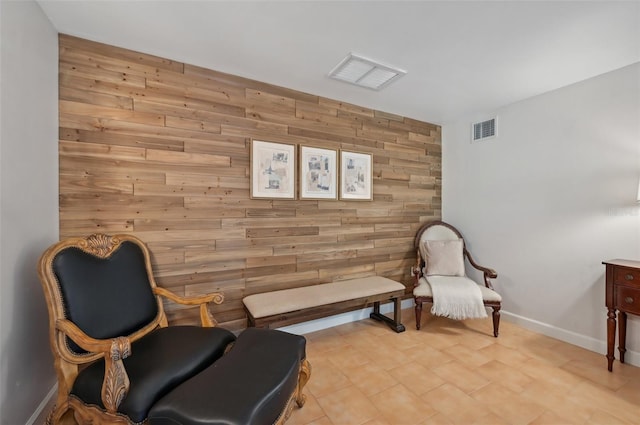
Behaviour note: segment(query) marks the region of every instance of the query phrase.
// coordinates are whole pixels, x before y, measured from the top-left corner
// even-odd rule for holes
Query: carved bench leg
[[[399,333],[405,331],[405,326],[401,322],[401,302],[400,298],[393,298],[390,300],[394,302],[394,319],[391,319],[384,315],[380,313],[380,301],[374,302],[374,306],[373,311],[370,315],[370,318],[387,323],[395,332]]]

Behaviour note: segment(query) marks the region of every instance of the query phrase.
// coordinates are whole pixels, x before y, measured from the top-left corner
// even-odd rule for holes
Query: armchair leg
[[[421,325],[421,320],[422,306],[422,302],[416,301],[415,304],[415,311],[416,325],[416,329],[420,331]]]
[[[493,323],[493,327],[494,337],[498,337],[499,332],[500,314],[500,306],[494,306],[496,307],[492,307],[493,311],[492,313]]]
[[[309,381],[311,373],[311,365],[308,360],[304,359],[302,363],[300,372],[299,376],[297,393],[295,399],[299,408],[303,407],[306,401],[306,395],[303,394],[302,391],[307,382]]]

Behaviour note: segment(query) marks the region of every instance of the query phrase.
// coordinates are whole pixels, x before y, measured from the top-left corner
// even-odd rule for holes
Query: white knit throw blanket
[[[433,302],[431,312],[432,314],[458,320],[478,318],[487,318],[487,313],[483,303],[481,290],[477,284],[468,278],[462,277],[438,276],[427,276],[427,280],[431,288],[433,298]]]

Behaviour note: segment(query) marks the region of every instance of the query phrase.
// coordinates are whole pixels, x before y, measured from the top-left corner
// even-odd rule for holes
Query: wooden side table
[[[618,310],[619,333],[618,338],[620,358],[620,362],[624,364],[624,357],[626,350],[626,335],[627,313],[640,315],[640,261],[615,259],[603,262],[606,267],[606,306],[608,310],[607,317],[607,350],[608,370],[612,372],[612,367],[615,356],[614,353],[616,322],[616,310]]]

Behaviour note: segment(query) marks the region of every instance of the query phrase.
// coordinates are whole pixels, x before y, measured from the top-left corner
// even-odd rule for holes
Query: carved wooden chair
[[[222,356],[235,337],[230,331],[217,327],[208,310],[208,303],[221,304],[224,295],[217,293],[189,298],[180,297],[156,285],[152,272],[148,248],[137,238],[130,235],[109,236],[96,234],[85,238],[71,238],[51,246],[41,257],[38,270],[48,307],[50,322],[50,342],[58,379],[58,392],[55,407],[47,422],[57,424],[69,409],[73,411],[77,423],[134,424],[144,422],[154,403],[181,383],[196,375]],[[162,298],[187,305],[200,306],[201,326],[168,326]]]
[[[470,290],[477,291],[475,287],[480,289],[479,294],[475,294],[481,301],[480,309],[484,310],[483,306],[492,308],[493,330],[494,337],[498,337],[501,305],[501,296],[494,291],[490,279],[497,279],[497,273],[492,269],[478,265],[471,256],[466,247],[461,233],[453,226],[441,221],[434,221],[423,225],[417,232],[414,243],[417,254],[417,261],[413,271],[415,279],[415,284],[413,292],[415,303],[416,327],[419,331],[421,324],[422,303],[434,303],[434,293],[437,286],[441,288],[450,284],[460,284],[470,286]],[[470,265],[483,273],[484,285],[478,285],[466,276],[464,269],[464,259],[469,261]],[[481,312],[486,316],[486,311]]]

